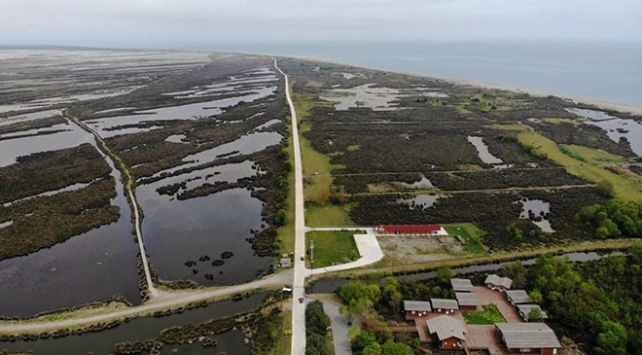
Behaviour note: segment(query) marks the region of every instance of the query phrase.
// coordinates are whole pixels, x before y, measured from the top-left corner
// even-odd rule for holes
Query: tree
[[[327,329],[330,325],[330,319],[325,313],[323,309],[323,305],[320,301],[316,300],[307,305],[305,313],[306,321],[306,332],[308,335],[313,333],[318,334],[323,336],[327,333]]]
[[[527,275],[527,270],[524,266],[520,260],[509,263],[505,263],[501,268],[501,274],[505,275],[513,280],[512,288],[522,288],[526,287]]]
[[[533,300],[534,303],[541,304],[543,300],[543,297],[541,292],[539,289],[535,289],[529,293],[529,297]]]
[[[403,343],[397,342],[392,341],[394,340],[388,340],[382,347],[382,355],[415,355],[411,347]]]
[[[363,350],[360,355],[382,355],[382,348],[380,344],[376,342],[369,345],[365,348]]]
[[[620,355],[626,355],[627,336],[627,332],[624,326],[616,322],[610,321],[605,321],[602,325],[602,331],[597,338],[597,344],[609,354]]]
[[[542,312],[540,309],[536,308],[532,308],[528,315],[529,322],[535,320],[533,321],[541,320],[542,318]]]
[[[354,338],[351,342],[351,348],[356,352],[362,351],[370,345],[377,342],[376,336],[372,333],[368,332],[362,332]]]
[[[437,270],[437,278],[440,283],[445,284],[449,283],[450,279],[455,277],[457,275],[456,271],[450,268],[446,267]]]

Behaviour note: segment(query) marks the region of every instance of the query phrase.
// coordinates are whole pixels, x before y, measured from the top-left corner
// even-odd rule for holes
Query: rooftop
[[[459,309],[458,303],[457,300],[451,299],[447,299],[431,298],[431,301],[433,309]]]
[[[407,311],[422,311],[431,312],[432,308],[430,302],[426,301],[425,301],[404,300],[404,310]]]
[[[427,323],[430,334],[436,333],[438,338],[440,341],[454,337],[459,338],[457,339],[465,340],[465,336],[464,334],[466,331],[463,323],[459,320],[449,316],[445,315],[428,320]]]
[[[553,330],[544,323],[495,323],[496,326],[502,334],[504,341],[509,349],[538,348],[562,348]]]
[[[456,297],[457,301],[460,306],[476,306],[480,305],[480,302],[478,297],[477,294],[473,293],[463,292],[456,292]]]
[[[378,233],[389,234],[428,234],[435,233],[440,231],[442,227],[439,225],[380,225],[375,227],[375,231]]]
[[[533,301],[528,295],[525,290],[506,290],[506,295],[508,299],[511,303],[516,304],[533,303]]]
[[[512,279],[511,279],[507,277],[499,277],[498,275],[494,274],[489,274],[485,280],[485,284],[491,284],[491,285],[503,287],[503,288],[508,289],[512,286]]]
[[[454,279],[450,279],[450,282],[454,291],[459,292],[471,292],[473,291],[473,287],[472,282],[468,279],[452,278]]]
[[[518,311],[523,318],[527,320],[530,320],[529,315],[532,309],[539,309],[541,313],[542,317],[542,319],[546,319],[548,318],[547,313],[543,311],[539,305],[533,304],[518,304],[517,307]]]

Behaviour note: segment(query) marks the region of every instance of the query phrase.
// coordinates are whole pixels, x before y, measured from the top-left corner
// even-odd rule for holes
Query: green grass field
[[[327,203],[321,206],[317,205],[313,205],[306,207],[306,225],[310,227],[352,227],[357,225],[350,219],[349,215],[350,205],[345,205],[339,206]]]
[[[300,139],[304,181],[304,192],[305,200],[313,202],[315,207],[306,208],[306,224],[314,227],[331,226],[352,226],[354,225],[349,216],[349,206],[337,206],[330,204],[329,199],[331,195],[331,189],[333,182],[332,170],[343,168],[343,166],[330,163],[330,156],[317,152],[312,146],[310,141],[301,136]],[[316,100],[312,95],[307,95],[297,94],[293,96],[293,100],[300,122],[300,132],[301,134],[310,130],[311,126],[303,120],[311,115],[310,110],[315,107],[322,107],[333,104],[328,102]]]
[[[584,147],[577,147],[573,148],[575,152],[587,158],[587,162],[583,162],[563,153],[555,142],[547,138],[536,132],[528,131],[523,131],[518,134],[518,138],[521,144],[534,147],[537,153],[545,154],[547,158],[563,166],[571,174],[595,183],[605,180],[611,182],[615,189],[615,197],[629,201],[642,201],[642,179],[630,176],[624,176],[613,173],[608,170],[600,164],[596,164],[593,159],[606,159],[606,153],[597,150]],[[614,155],[607,155],[613,159]]]
[[[360,257],[353,235],[357,232],[353,231],[313,231],[306,234],[306,249],[309,253],[310,242],[314,240],[314,261],[313,268],[325,267],[349,262]]]
[[[498,310],[495,305],[489,305],[484,307],[484,310],[480,312],[476,311],[470,312],[463,312],[462,314],[467,324],[476,325],[491,325],[497,323],[505,322],[504,318]]]
[[[472,253],[477,254],[482,254],[487,253],[485,249],[482,242],[481,237],[484,233],[483,231],[473,224],[469,223],[462,223],[460,224],[451,224],[443,226],[449,235],[461,235],[466,241],[466,246],[468,250]]]
[[[625,158],[600,150],[583,146],[573,145],[560,145],[560,149],[561,148],[565,149],[570,152],[574,155],[581,156],[584,160],[582,161],[591,162],[597,164],[625,164],[628,162]]]

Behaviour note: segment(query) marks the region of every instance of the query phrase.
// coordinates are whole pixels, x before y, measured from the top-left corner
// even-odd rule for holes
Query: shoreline
[[[520,93],[525,93],[529,95],[539,97],[554,96],[565,100],[569,100],[575,104],[582,104],[595,106],[600,109],[632,114],[642,116],[642,106],[638,106],[596,99],[558,94],[532,89],[524,89],[508,85],[495,83],[481,82],[472,80],[451,78],[427,75],[405,71],[389,70],[367,66],[339,62],[334,60],[315,57],[304,56],[280,55],[275,54],[274,57],[287,58],[293,58],[297,59],[345,66],[398,74],[426,78],[440,80],[457,85],[474,87],[479,88],[510,91]],[[261,53],[239,52],[235,54],[254,55],[268,55]]]

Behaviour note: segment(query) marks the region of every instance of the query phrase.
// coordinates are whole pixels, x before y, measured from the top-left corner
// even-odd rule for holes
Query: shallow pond
[[[375,87],[375,84],[366,84],[357,87],[346,89],[334,89],[321,96],[321,99],[333,102],[336,110],[341,111],[349,110],[351,108],[358,108],[360,107],[369,108],[375,111],[381,111],[398,110],[398,106],[393,102],[403,95],[400,90],[391,88],[383,88]]]
[[[26,122],[60,115],[62,111],[58,110],[45,110],[47,111],[42,111],[26,114],[13,116],[5,118],[0,118],[0,126],[8,125],[19,122]]]
[[[579,116],[588,118],[592,120],[584,123],[587,124],[599,127],[605,130],[609,138],[613,141],[619,143],[621,138],[626,138],[630,144],[631,149],[638,157],[642,157],[642,122],[629,119],[621,119],[601,111],[582,109],[575,109],[567,108],[566,110]]]
[[[500,164],[504,162],[501,159],[496,157],[490,153],[488,147],[483,141],[482,137],[469,136],[467,139],[471,144],[473,144],[478,152],[479,158],[486,164]]]
[[[429,188],[433,187],[433,185],[430,180],[423,175],[421,175],[421,179],[419,181],[412,183],[408,183],[402,182],[401,185],[408,188],[418,189],[423,188]]]
[[[401,199],[396,202],[400,203],[407,204],[410,210],[425,210],[434,207],[434,205],[439,199],[441,195],[417,195],[413,198],[409,199]]]
[[[73,237],[64,242],[28,255],[0,261],[0,287],[2,294],[0,301],[0,315],[9,316],[32,316],[40,312],[58,309],[107,299],[114,295],[122,296],[134,304],[141,303],[136,253],[138,249],[131,234],[130,209],[124,194],[119,172],[114,168],[112,174],[115,178],[117,195],[111,204],[120,207],[120,219],[116,222]],[[113,169],[111,161],[107,160],[109,164]]]
[[[246,239],[252,236],[250,229],[260,230],[263,223],[261,214],[264,203],[250,195],[250,191],[243,189],[230,189],[212,195],[185,200],[168,201],[167,196],[161,196],[150,187],[143,186],[136,191],[145,216],[143,223],[143,234],[150,261],[162,280],[191,279],[201,284],[210,286],[236,284],[255,279],[257,271],[265,270],[272,259],[255,257],[251,245]],[[222,258],[222,252],[232,252],[233,256],[227,260]],[[213,265],[214,260],[224,260],[224,265]],[[189,261],[197,263],[188,268],[185,263]],[[211,279],[207,279],[205,275],[212,275]],[[208,257],[202,262],[201,257]]]
[[[533,224],[539,227],[543,232],[548,233],[553,233],[554,231],[551,226],[550,221],[546,217],[550,211],[550,203],[546,202],[542,200],[532,200],[524,198],[515,203],[521,203],[523,207],[519,217],[521,219],[531,220]]]
[[[152,317],[142,318],[132,320],[128,323],[122,323],[115,328],[95,333],[88,333],[78,336],[72,336],[56,339],[39,340],[31,342],[0,343],[0,351],[4,349],[14,352],[31,350],[38,354],[56,355],[85,354],[91,351],[97,354],[106,354],[113,353],[114,345],[120,342],[150,339],[158,337],[162,330],[171,327],[203,322],[212,319],[218,319],[249,311],[261,305],[266,294],[265,292],[255,294],[236,302],[229,300],[212,303],[205,308],[197,308],[167,317],[156,318]],[[199,344],[179,346],[166,344],[163,348],[162,353],[191,354],[217,354],[222,351],[231,354],[250,354],[250,347],[243,342],[244,336],[241,331],[230,331],[213,337],[218,341],[218,345],[213,348],[205,349]]]
[[[7,166],[16,163],[18,157],[25,156],[40,152],[58,150],[75,147],[84,143],[94,143],[94,137],[81,129],[77,126],[69,123],[54,126],[60,129],[66,129],[66,131],[48,135],[9,139],[0,141],[0,167]]]
[[[181,160],[185,163],[184,164],[162,171],[153,176],[159,176],[164,173],[171,173],[179,170],[196,166],[219,159],[224,156],[226,157],[238,155],[249,154],[261,151],[269,147],[280,143],[283,137],[279,132],[255,132],[243,136],[232,142],[223,144],[216,147],[187,156]]]

